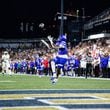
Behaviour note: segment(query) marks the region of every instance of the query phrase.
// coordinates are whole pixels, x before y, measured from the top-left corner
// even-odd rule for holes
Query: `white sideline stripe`
[[[1,91],[28,91],[32,90],[41,91],[42,90],[43,91],[47,90],[51,91],[56,90],[62,91],[63,90],[63,91],[68,90],[76,90],[74,91],[78,90],[81,91],[79,90],[83,91],[90,90],[94,91],[101,90],[103,91],[110,90],[110,89],[4,89],[6,90],[0,90]]]
[[[87,79],[91,79],[100,80],[110,80],[110,78],[99,78],[91,77],[87,77]],[[60,76],[63,78],[68,78],[81,79],[85,79],[85,77],[78,77],[66,76]]]
[[[10,82],[15,82],[17,81],[5,80],[4,81],[0,81],[1,82],[7,82],[5,83]]]

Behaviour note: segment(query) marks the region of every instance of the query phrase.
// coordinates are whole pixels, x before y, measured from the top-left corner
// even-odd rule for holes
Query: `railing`
[[[100,23],[108,20],[109,22],[110,18],[110,8],[108,9],[107,9],[102,12],[98,15],[90,20],[84,25],[84,29],[87,30],[88,29],[92,29],[94,24],[96,23]]]

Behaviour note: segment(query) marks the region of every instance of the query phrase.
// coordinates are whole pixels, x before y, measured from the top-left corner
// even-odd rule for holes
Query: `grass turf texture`
[[[110,89],[110,80],[102,79],[104,80],[93,79],[77,78],[61,77],[60,77],[58,82],[56,84],[52,84],[50,80],[50,78],[45,76],[40,78],[40,77],[33,75],[11,75],[13,76],[6,75],[2,76],[4,75],[0,74],[0,90],[11,89]]]

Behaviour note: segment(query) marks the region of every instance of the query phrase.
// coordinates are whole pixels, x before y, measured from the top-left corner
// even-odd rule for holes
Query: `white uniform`
[[[80,61],[80,68],[82,68],[86,69],[86,63],[87,63],[85,58],[82,58]]]
[[[2,72],[5,73],[5,72],[9,74],[10,74],[9,67],[10,69],[10,54],[9,56],[8,52],[4,52],[2,56]]]

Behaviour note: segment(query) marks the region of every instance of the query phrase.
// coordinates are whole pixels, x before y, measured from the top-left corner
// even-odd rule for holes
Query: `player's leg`
[[[57,63],[56,61],[57,66],[56,71],[56,77],[54,77],[53,82],[54,83],[56,83],[57,82],[59,77],[62,72],[61,73],[61,68],[62,70],[64,66],[67,61],[67,59],[65,58],[57,57]]]
[[[56,83],[57,82],[59,77],[62,73],[62,67],[61,66],[57,66],[56,69],[56,76],[53,78],[52,83]]]
[[[11,72],[10,66],[7,70],[7,73],[10,75],[12,75],[12,70]]]
[[[2,74],[4,75],[6,71],[6,67],[5,62],[2,62]]]
[[[10,67],[10,63],[8,61],[6,64],[6,73],[10,75],[12,74]]]
[[[56,64],[55,60],[51,60],[51,67],[52,73],[52,77],[57,77],[56,72]]]
[[[56,78],[58,79],[61,73],[61,68],[59,67],[57,67],[57,77]]]

